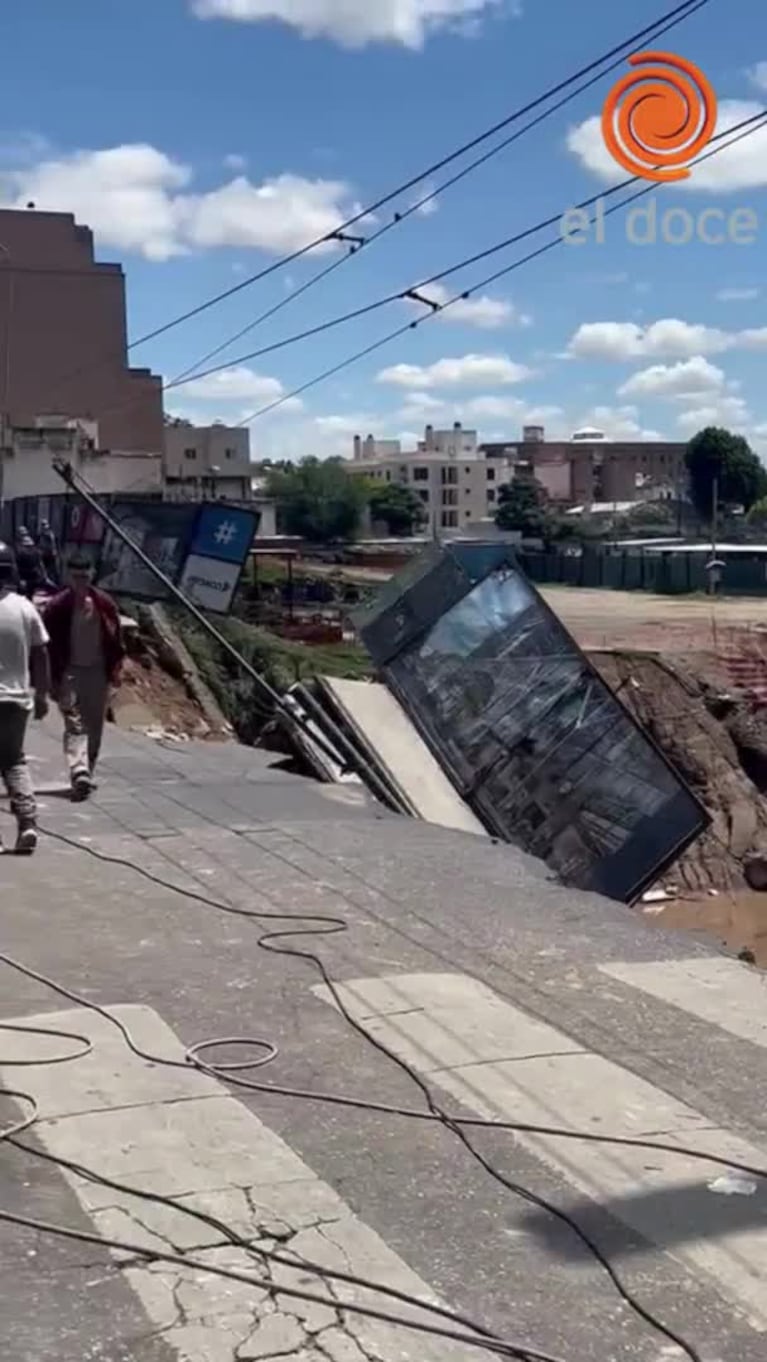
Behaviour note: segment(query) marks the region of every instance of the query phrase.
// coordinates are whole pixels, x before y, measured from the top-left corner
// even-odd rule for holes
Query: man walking
[[[86,800],[94,787],[93,776],[100,751],[111,687],[118,685],[124,650],[119,613],[112,598],[92,586],[90,564],[84,556],[74,556],[68,563],[71,585],[50,599],[44,608],[44,619],[50,638],[50,655],[53,693],[64,719],[64,748],[74,800]]]
[[[25,738],[30,712],[38,719],[44,718],[48,709],[47,698],[50,682],[46,629],[34,605],[16,591],[17,575],[14,553],[5,545],[0,543],[0,776],[8,794],[17,825],[16,853],[31,855],[37,847],[37,810],[34,789],[24,753]]]

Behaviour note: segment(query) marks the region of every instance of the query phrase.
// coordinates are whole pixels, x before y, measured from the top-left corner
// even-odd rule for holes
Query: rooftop
[[[70,994],[2,964],[3,1015],[89,1036],[94,1053],[73,1063],[3,1069],[4,1086],[32,1093],[41,1108],[34,1139],[0,1148],[0,1208],[90,1235],[85,1244],[0,1221],[0,1259],[6,1270],[4,1329],[7,1353],[21,1362],[109,1357],[111,1362],[222,1362],[259,1358],[471,1362],[482,1350],[336,1310],[340,1298],[402,1315],[403,1303],[284,1265],[286,1252],[419,1296],[421,1323],[432,1295],[489,1330],[564,1360],[651,1362],[673,1357],[669,1342],[631,1311],[582,1239],[543,1209],[547,1200],[585,1226],[640,1303],[709,1358],[762,1362],[767,1319],[766,1187],[689,1156],[682,1145],[767,1168],[767,1039],[762,975],[696,940],[663,932],[616,903],[559,887],[540,864],[510,847],[384,813],[360,787],[316,785],[276,768],[274,755],[228,744],[169,745],[110,729],[100,791],[91,805],[72,805],[62,795],[58,726],[52,719],[32,733],[31,752],[46,834],[35,861],[3,860],[3,951]],[[262,1037],[280,1051],[270,1066],[241,1075],[257,1089],[230,1088],[219,1076],[167,1066],[195,1043],[226,1035]],[[488,1174],[451,1130],[432,1120],[412,1074],[453,1114],[585,1130],[591,1142],[523,1134],[466,1132],[493,1166],[544,1201],[525,1200]],[[2,1055],[52,1060],[73,1042],[4,1032]],[[347,928],[324,938],[317,920],[297,938],[263,939],[281,926],[267,915],[327,914]],[[592,1143],[602,1134],[659,1138],[680,1153]],[[331,1001],[313,955],[320,958],[349,1013],[375,1041],[355,1032]],[[271,1292],[208,1275],[222,1266],[258,1279],[273,1273]],[[261,1046],[206,1052],[207,1058],[264,1058]],[[249,1255],[238,1235],[284,1257],[282,1266]],[[274,1285],[313,1290],[326,1304],[290,1300]],[[146,1260],[141,1253],[191,1255],[195,1266]],[[171,1206],[127,1194],[126,1186],[176,1198]],[[130,1050],[108,1017],[117,1018],[149,1062]],[[105,1238],[134,1246],[126,1259],[100,1245]],[[6,1129],[15,1109],[0,1097],[0,1126]],[[74,994],[109,1011],[104,1016],[77,1006]],[[379,1048],[382,1043],[412,1067],[409,1075]],[[111,1179],[110,1187],[82,1177],[82,1167]],[[215,1224],[189,1218],[190,1207],[217,1217]],[[39,1156],[70,1160],[68,1171]]]

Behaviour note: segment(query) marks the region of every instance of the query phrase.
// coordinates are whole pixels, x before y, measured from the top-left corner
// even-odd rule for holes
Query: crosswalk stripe
[[[737,961],[723,957],[705,957],[698,959],[635,963],[608,963],[600,966],[600,972],[616,980],[637,988],[706,1022],[720,1027],[739,1038],[767,1048],[767,978],[763,973]]]
[[[345,1007],[380,1041],[462,1105],[482,1117],[632,1137],[654,1137],[759,1167],[767,1167],[767,1154],[724,1129],[714,1128],[704,1115],[604,1057],[577,1047],[569,1037],[508,1003],[483,984],[462,975],[435,974],[359,979],[337,986]],[[606,1206],[610,1213],[651,1243],[669,1251],[697,1273],[713,1278],[722,1295],[746,1311],[753,1327],[767,1331],[767,1237],[764,1233],[765,1187],[750,1197],[716,1195],[711,1186],[722,1173],[684,1155],[524,1135],[513,1137],[562,1175],[571,1187]],[[320,985],[313,992],[335,1007],[330,991]]]
[[[280,1250],[399,1289],[422,1302],[438,1303],[432,1289],[305,1164],[296,1153],[219,1083],[190,1068],[181,1071],[146,1063],[130,1052],[116,1028],[99,1015],[81,1009],[14,1021],[89,1035],[94,1052],[70,1064],[35,1067],[7,1071],[38,1101],[41,1116],[34,1133],[48,1153],[86,1166],[111,1179],[164,1195],[214,1216],[261,1247]],[[131,1197],[61,1170],[102,1236],[165,1252],[193,1251],[196,1260],[272,1279],[276,1294],[169,1264],[139,1265],[115,1254],[151,1322],[185,1362],[232,1362],[232,1358],[285,1357],[359,1362],[366,1357],[384,1357],[390,1362],[477,1362],[476,1348],[337,1311],[339,1299],[434,1324],[434,1316],[364,1289],[338,1283],[328,1286],[304,1267],[271,1265],[223,1242],[219,1233],[174,1209]],[[110,1009],[146,1052],[181,1061],[185,1051],[174,1034],[151,1008],[129,1006]],[[56,1042],[4,1033],[5,1060],[54,1056]],[[321,1294],[328,1305],[305,1303],[279,1295],[280,1284]]]

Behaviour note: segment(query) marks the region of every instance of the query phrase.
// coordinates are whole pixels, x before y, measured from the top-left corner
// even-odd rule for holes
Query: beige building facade
[[[250,459],[250,434],[248,428],[228,427],[219,423],[204,427],[172,421],[164,429],[164,477],[166,493],[171,498],[194,500],[214,500],[251,501],[253,496],[254,467]]]
[[[452,428],[443,431],[426,426],[424,437],[414,450],[403,450],[399,441],[354,438],[353,459],[348,464],[348,472],[382,484],[393,483],[409,487],[423,503],[427,527],[430,532],[447,535],[459,533],[470,524],[493,518],[497,505],[498,489],[513,477],[513,463],[503,458],[488,458],[479,445],[477,432],[456,423]]]

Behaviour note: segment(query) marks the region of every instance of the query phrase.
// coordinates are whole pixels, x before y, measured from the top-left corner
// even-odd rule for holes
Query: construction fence
[[[711,557],[711,552],[654,551],[608,552],[597,549],[586,549],[581,554],[518,550],[517,557],[529,579],[539,585],[559,584],[577,587],[612,589],[622,591],[645,591],[657,594],[681,595],[707,592],[708,586],[707,565]],[[719,590],[724,595],[767,595],[767,555],[756,551],[753,556],[744,552],[734,556],[722,555],[723,567]]]

